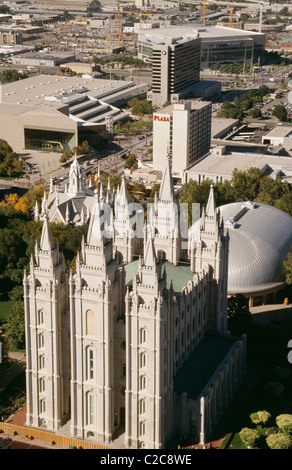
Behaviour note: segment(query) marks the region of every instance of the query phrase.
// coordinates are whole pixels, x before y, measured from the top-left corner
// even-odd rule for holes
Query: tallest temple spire
[[[173,202],[174,200],[174,189],[172,176],[171,171],[170,160],[168,156],[166,160],[166,165],[162,178],[161,187],[160,185],[159,200],[162,202]]]
[[[54,244],[53,239],[49,225],[48,218],[46,214],[45,216],[42,231],[40,243],[40,249],[43,251],[48,251],[54,248]]]

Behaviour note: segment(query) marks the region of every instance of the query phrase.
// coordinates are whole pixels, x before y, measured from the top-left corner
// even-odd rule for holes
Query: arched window
[[[140,368],[142,368],[146,366],[146,354],[145,352],[141,352],[139,358],[139,364]]]
[[[39,365],[39,369],[44,369],[45,367],[45,357],[43,353],[42,355],[40,355],[38,359]]]
[[[95,399],[95,394],[92,392],[88,392],[87,395],[87,401],[86,399],[87,407],[87,424],[90,425],[94,425],[95,423],[95,406],[96,408]]]
[[[39,309],[41,310],[38,310],[37,315],[37,321],[38,325],[40,325],[44,323],[44,313],[43,309]]]
[[[146,423],[147,422],[143,421],[139,423],[139,436],[144,436],[146,431]]]
[[[144,327],[142,328],[140,328],[139,335],[139,340],[140,344],[141,344],[146,342],[146,328]]]
[[[42,376],[39,380],[39,391],[40,393],[45,391],[45,378],[43,377]]]
[[[90,336],[94,336],[95,334],[95,323],[94,312],[90,309],[86,311],[86,335]]]
[[[87,380],[94,380],[96,376],[95,365],[96,364],[95,357],[95,350],[91,347],[87,347],[86,354],[86,362],[87,360],[86,366],[87,376]]]
[[[46,409],[46,403],[45,399],[41,399],[39,402],[39,409],[40,413],[45,413]]]
[[[40,333],[38,336],[38,346],[39,348],[43,348],[45,344],[45,340],[44,333]]]
[[[144,414],[146,411],[146,400],[144,399],[140,399],[139,402],[139,412],[140,414]]]
[[[143,375],[139,377],[139,390],[144,390],[146,387],[146,377],[147,376]]]

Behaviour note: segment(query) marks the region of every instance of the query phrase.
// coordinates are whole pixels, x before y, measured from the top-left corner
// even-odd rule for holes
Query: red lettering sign
[[[169,117],[163,116],[164,117],[160,116],[154,115],[154,121],[168,121],[168,122],[170,121]]]

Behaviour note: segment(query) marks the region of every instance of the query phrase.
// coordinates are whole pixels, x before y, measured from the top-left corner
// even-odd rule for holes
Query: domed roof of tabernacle
[[[264,204],[248,202],[238,202],[225,205],[218,208],[224,223],[224,232],[230,235],[229,250],[228,273],[228,295],[239,293],[252,296],[273,292],[285,284],[285,275],[283,263],[292,247],[292,217],[277,208]],[[196,223],[193,227],[193,236],[196,236]]]

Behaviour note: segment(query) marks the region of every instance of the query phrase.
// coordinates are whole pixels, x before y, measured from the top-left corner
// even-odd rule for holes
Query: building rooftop
[[[28,110],[22,106],[28,106],[32,109],[42,108],[44,111],[50,107],[57,108],[68,105],[68,110],[69,116],[76,121],[82,122],[89,122],[92,124],[100,124],[104,123],[107,116],[112,116],[114,121],[125,118],[126,114],[121,110],[115,107],[115,103],[128,96],[131,98],[147,92],[148,86],[142,83],[137,85],[131,81],[123,81],[88,78],[59,76],[57,75],[39,75],[2,85],[2,101],[0,105],[0,113],[3,114],[3,109],[10,114],[8,105],[19,105],[18,115]]]
[[[248,39],[251,37],[260,37],[265,38],[264,34],[252,31],[241,30],[233,28],[221,26],[204,26],[196,24],[187,24],[189,25],[171,26],[164,28],[160,28],[148,30],[139,30],[138,35],[141,39],[144,35],[147,42],[155,44],[163,43],[168,38],[190,38],[192,39],[198,36],[202,39],[208,40],[219,39],[235,39],[233,38]]]
[[[291,137],[292,135],[292,126],[287,126],[277,125],[277,126],[264,135],[263,138],[270,137],[275,137],[279,138],[280,137]]]
[[[177,266],[173,265],[167,261],[162,264],[162,273],[165,268],[166,273],[167,283],[167,288],[169,289],[172,281],[174,292],[174,294],[178,294],[182,291],[183,287],[185,287],[189,281],[193,279],[194,275],[190,270],[189,264],[181,263]],[[131,282],[135,273],[138,273],[138,269],[139,259],[125,265],[126,277],[126,285]]]
[[[228,231],[230,237],[229,248],[228,273],[228,294],[232,295],[238,293],[254,296],[272,292],[285,285],[285,274],[283,266],[283,261],[292,247],[292,217],[277,208],[264,204],[248,202],[238,202],[220,206],[219,210],[223,220],[225,233]],[[194,240],[198,240],[200,220],[190,227]]]
[[[237,126],[235,125],[239,122],[237,119],[233,119],[223,118],[212,117],[211,124],[211,134],[212,138],[216,138],[217,135],[221,136],[224,131],[228,131],[231,127],[232,126]]]
[[[209,338],[204,338],[193,352],[180,370],[179,370],[174,379],[174,392],[179,396],[183,393],[187,393],[188,398],[194,400],[198,399],[200,394],[203,390],[216,371],[218,367],[230,350],[234,344],[234,340],[218,337],[211,337]]]
[[[281,171],[284,175],[292,177],[292,156],[281,156],[261,154],[251,153],[235,152],[225,153],[223,150],[222,154],[215,152],[218,147],[214,147],[206,157],[201,159],[198,163],[194,164],[188,171],[189,175],[189,179],[196,174],[204,175],[207,178],[213,179],[220,178],[230,179],[235,168],[244,171],[252,167],[263,169],[266,173],[270,174],[274,171]]]

